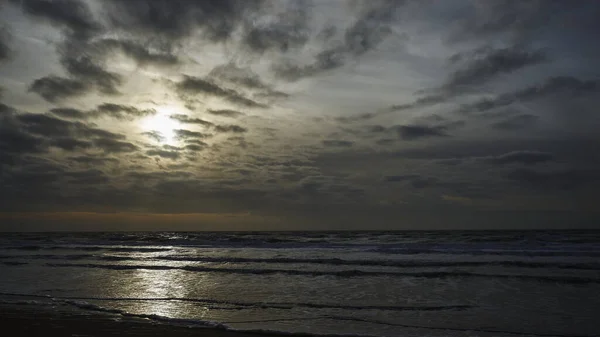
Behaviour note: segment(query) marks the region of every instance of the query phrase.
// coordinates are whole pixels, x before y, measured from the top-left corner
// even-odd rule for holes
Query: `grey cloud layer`
[[[592,200],[591,191],[600,187],[600,139],[597,135],[600,80],[596,65],[600,50],[594,42],[600,5],[590,1],[574,5],[568,1],[421,2],[388,0],[341,2],[231,0],[199,1],[175,0],[86,1],[70,0],[10,0],[6,5],[16,17],[9,17],[0,29],[0,184],[0,210],[67,210],[175,212],[247,212],[255,214],[331,219],[344,214],[349,219],[398,219],[402,212],[464,211],[498,209],[554,209],[559,204],[579,210],[572,200]],[[17,63],[24,69],[10,69]]]

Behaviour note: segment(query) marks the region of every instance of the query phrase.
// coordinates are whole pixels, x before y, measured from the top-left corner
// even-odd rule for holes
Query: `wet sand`
[[[204,328],[180,326],[154,322],[149,320],[124,318],[106,315],[87,314],[57,310],[39,309],[29,305],[13,306],[0,305],[0,326],[4,334],[12,336],[68,336],[72,337],[137,336],[153,336],[176,337],[201,336],[210,337],[242,337],[281,336],[277,334],[261,333],[244,333],[215,328]]]

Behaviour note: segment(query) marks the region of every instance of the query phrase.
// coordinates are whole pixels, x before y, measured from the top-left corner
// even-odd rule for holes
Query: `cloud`
[[[310,37],[310,30],[307,24],[308,16],[308,9],[304,2],[299,1],[296,5],[293,2],[291,8],[286,8],[286,12],[274,14],[273,19],[265,23],[254,23],[250,24],[242,38],[243,45],[253,52],[258,53],[263,53],[269,50],[274,50],[285,54],[289,49],[302,46],[307,43]]]
[[[11,158],[21,156],[22,154],[40,152],[44,150],[44,139],[40,137],[32,135],[22,131],[12,118],[12,116],[4,116],[0,115],[0,159],[3,159],[0,165],[7,164],[9,160],[12,161]]]
[[[421,189],[429,187],[435,185],[443,186],[445,184],[439,183],[437,179],[428,177],[424,177],[420,175],[416,174],[404,174],[406,175],[401,175],[385,176],[383,180],[386,182],[396,183],[401,182],[406,182],[411,186],[416,189]]]
[[[6,60],[8,60],[12,53],[11,49],[9,45],[9,36],[8,31],[4,28],[0,27],[0,63]]]
[[[94,155],[79,155],[81,156],[68,157],[69,160],[77,163],[82,164],[93,166],[102,166],[110,163],[115,164],[119,163],[119,160],[114,158],[106,157],[101,157]]]
[[[209,127],[214,125],[213,123],[197,118],[189,118],[189,116],[182,114],[173,114],[175,115],[170,115],[170,118],[176,120],[181,123],[184,124],[196,124],[205,126]]]
[[[586,185],[590,183],[600,181],[600,171],[596,169],[568,169],[552,171],[537,171],[532,169],[520,168],[509,173],[506,177],[511,180],[525,187],[547,189],[558,189],[567,190]]]
[[[96,108],[93,112],[94,117],[99,117],[106,116],[122,120],[132,120],[136,118],[144,117],[156,114],[156,110],[152,109],[139,109],[133,106],[124,105],[109,103],[103,103]]]
[[[234,110],[226,109],[216,110],[212,109],[208,109],[207,112],[214,115],[221,116],[229,117],[233,118],[238,117],[244,115],[244,113]]]
[[[210,135],[199,132],[192,131],[184,129],[178,129],[174,130],[174,134],[175,133],[177,138],[181,139],[185,139],[192,138],[202,139],[210,137]]]
[[[170,50],[172,48],[165,47],[157,51],[149,49],[148,46],[143,45],[135,41],[131,40],[108,39],[104,39],[94,43],[94,47],[102,49],[105,49],[105,52],[115,51],[119,51],[134,60],[140,65],[148,65],[148,64],[160,66],[173,66],[181,63],[179,57]]]
[[[79,37],[86,38],[98,32],[102,28],[94,19],[89,9],[85,3],[75,0],[55,0],[51,1],[43,0],[9,0],[13,3],[20,7],[24,13],[49,21],[52,24],[62,28],[68,29],[70,34],[75,35]]]
[[[385,176],[383,179],[384,181],[389,182],[401,182],[410,181],[414,179],[420,178],[420,176],[415,174],[404,174],[406,175],[401,175]]]
[[[243,133],[249,131],[245,128],[237,125],[216,125],[214,129],[218,132],[226,133],[228,132],[235,133]]]
[[[455,63],[463,63],[461,68],[451,73],[446,83],[442,86],[442,90],[456,92],[469,87],[480,85],[493,79],[500,75],[511,73],[529,66],[536,65],[547,61],[547,56],[541,50],[525,50],[515,46],[497,49],[491,48],[482,48],[465,53],[456,54],[450,59]]]
[[[552,161],[554,160],[554,156],[551,153],[535,151],[515,151],[507,153],[497,156],[484,158],[485,161],[492,164],[499,165],[513,164],[513,163],[530,165]]]
[[[68,54],[66,54],[61,60],[61,62],[67,72],[79,80],[95,84],[95,87],[102,93],[108,95],[115,95],[119,94],[117,87],[121,85],[123,81],[122,76],[116,73],[107,71],[99,65],[94,63],[90,57],[86,56],[74,57]]]
[[[226,83],[241,87],[248,90],[254,91],[254,97],[258,97],[268,99],[280,99],[289,97],[289,94],[276,90],[270,85],[265,82],[249,67],[239,67],[235,64],[230,62],[224,65],[217,66],[211,70],[207,77],[220,83]]]
[[[491,127],[498,130],[517,130],[529,128],[535,125],[539,119],[539,117],[534,115],[526,114],[521,115],[513,116],[506,119],[502,121],[496,122],[491,124]]]
[[[497,108],[508,106],[517,102],[525,102],[534,100],[556,94],[563,94],[575,96],[590,94],[600,91],[600,82],[597,80],[583,80],[569,76],[557,76],[547,78],[543,83],[512,92],[499,95],[492,99],[483,99],[470,104],[463,105],[454,112],[462,114],[481,113]]]
[[[80,134],[81,131],[86,131],[90,128],[87,125],[80,122],[75,122],[63,120],[46,114],[40,114],[24,113],[16,116],[16,119],[20,122],[23,129],[30,133],[31,133],[47,137],[62,137],[68,135]]]
[[[374,113],[364,113],[359,115],[348,117],[342,117],[337,119],[343,122],[352,122],[371,119],[380,115],[387,114],[393,112],[397,112],[426,107],[446,102],[450,97],[449,93],[437,94],[429,94],[423,97],[417,99],[410,103],[398,104],[393,105],[388,108],[382,110]]]
[[[95,184],[103,184],[109,182],[110,179],[107,177],[103,171],[96,169],[88,169],[88,170],[65,172],[64,175],[65,177],[69,178],[70,182],[80,185]]]
[[[106,153],[128,153],[133,152],[138,150],[137,146],[131,143],[123,141],[116,140],[108,138],[101,138],[93,141],[93,144],[97,147],[101,149]]]
[[[244,16],[247,12],[256,9],[260,6],[261,1],[245,1],[227,0],[205,1],[169,0],[134,0],[128,1],[110,0],[106,6],[111,22],[114,26],[130,32],[134,32],[146,36],[155,36],[159,39],[177,41],[189,37],[198,29],[202,32],[203,36],[215,42],[222,42],[228,40],[237,28],[243,22]]]
[[[89,86],[81,81],[55,76],[49,76],[37,79],[29,86],[29,91],[36,93],[49,102],[54,102],[62,100],[69,97],[82,95],[89,91]]]
[[[324,146],[331,147],[352,147],[354,144],[355,143],[351,141],[341,140],[323,140],[322,143]]]
[[[158,156],[163,158],[175,160],[179,158],[180,156],[179,152],[175,151],[159,150],[149,150],[145,153],[150,156]]]
[[[198,152],[203,150],[206,148],[206,144],[204,145],[192,144],[188,144],[184,146],[184,149],[189,150],[187,151]]]
[[[201,141],[198,139],[191,139],[188,137],[189,138],[185,138],[184,140],[186,144],[194,145],[204,147],[208,146],[209,145],[202,141]]]
[[[505,0],[486,3],[475,3],[466,8],[464,15],[457,16],[456,24],[452,26],[452,32],[450,40],[455,43],[471,39],[489,39],[503,35],[507,36],[510,40],[521,43],[529,41],[533,33],[537,31],[541,25],[547,24],[560,15],[574,8],[572,3],[560,1],[518,1]]]
[[[147,136],[152,139],[158,142],[161,142],[165,139],[160,132],[156,131],[150,131],[146,132],[142,132],[141,134]]]
[[[56,116],[68,119],[86,119],[90,117],[90,114],[84,112],[80,110],[72,108],[52,108],[54,109],[50,109],[50,112]]]
[[[272,92],[273,90],[272,86],[263,81],[250,67],[240,67],[233,63],[227,63],[213,68],[208,75],[209,78],[238,85],[248,89],[260,90],[268,92]],[[281,93],[282,95],[286,94]]]
[[[81,149],[87,149],[92,147],[92,143],[88,141],[81,140],[65,137],[55,138],[50,140],[50,145],[68,151],[75,151]]]
[[[422,138],[435,137],[442,137],[449,136],[445,133],[446,127],[436,126],[414,125],[401,125],[396,127],[397,132],[401,139],[410,141]]]
[[[272,69],[277,77],[290,81],[295,81],[304,77],[313,76],[323,72],[335,69],[344,65],[348,59],[358,57],[373,49],[379,45],[391,32],[390,24],[393,20],[396,12],[404,3],[404,1],[381,1],[377,2],[369,2],[360,9],[359,14],[355,21],[344,31],[342,43],[320,51],[316,54],[312,63],[301,65],[295,64],[289,61],[282,63],[273,65]]]
[[[5,104],[1,103],[0,104],[0,118],[4,115],[8,116],[13,114],[17,111],[13,108]]]
[[[256,102],[231,89],[223,88],[213,83],[203,79],[195,77],[184,75],[184,79],[181,81],[175,84],[176,90],[184,100],[189,95],[206,94],[220,97],[231,103],[250,108],[266,108],[266,105]]]
[[[50,146],[67,151],[75,151],[85,149],[97,148],[106,152],[131,152],[137,150],[137,146],[124,141],[125,136],[91,126],[79,121],[72,121],[60,119],[48,114],[19,113],[14,115],[6,115],[1,125],[2,127],[0,141],[3,152],[12,153],[16,152],[23,153],[44,153]]]

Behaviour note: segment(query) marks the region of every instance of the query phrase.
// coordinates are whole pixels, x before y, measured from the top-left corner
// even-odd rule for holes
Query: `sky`
[[[600,44],[596,43],[600,25],[600,1],[535,0],[305,1],[205,0],[9,0],[0,2],[0,230],[286,230],[600,228],[597,191],[600,186]]]

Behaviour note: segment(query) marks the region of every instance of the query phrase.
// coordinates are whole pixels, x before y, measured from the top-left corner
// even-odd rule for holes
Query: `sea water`
[[[194,324],[240,330],[267,330],[288,333],[389,336],[599,336],[600,329],[600,231],[411,231],[407,232],[257,232],[187,233],[178,232],[94,233],[3,233],[0,237],[0,299],[4,304],[23,303],[69,307],[94,313],[106,312],[182,324]]]

